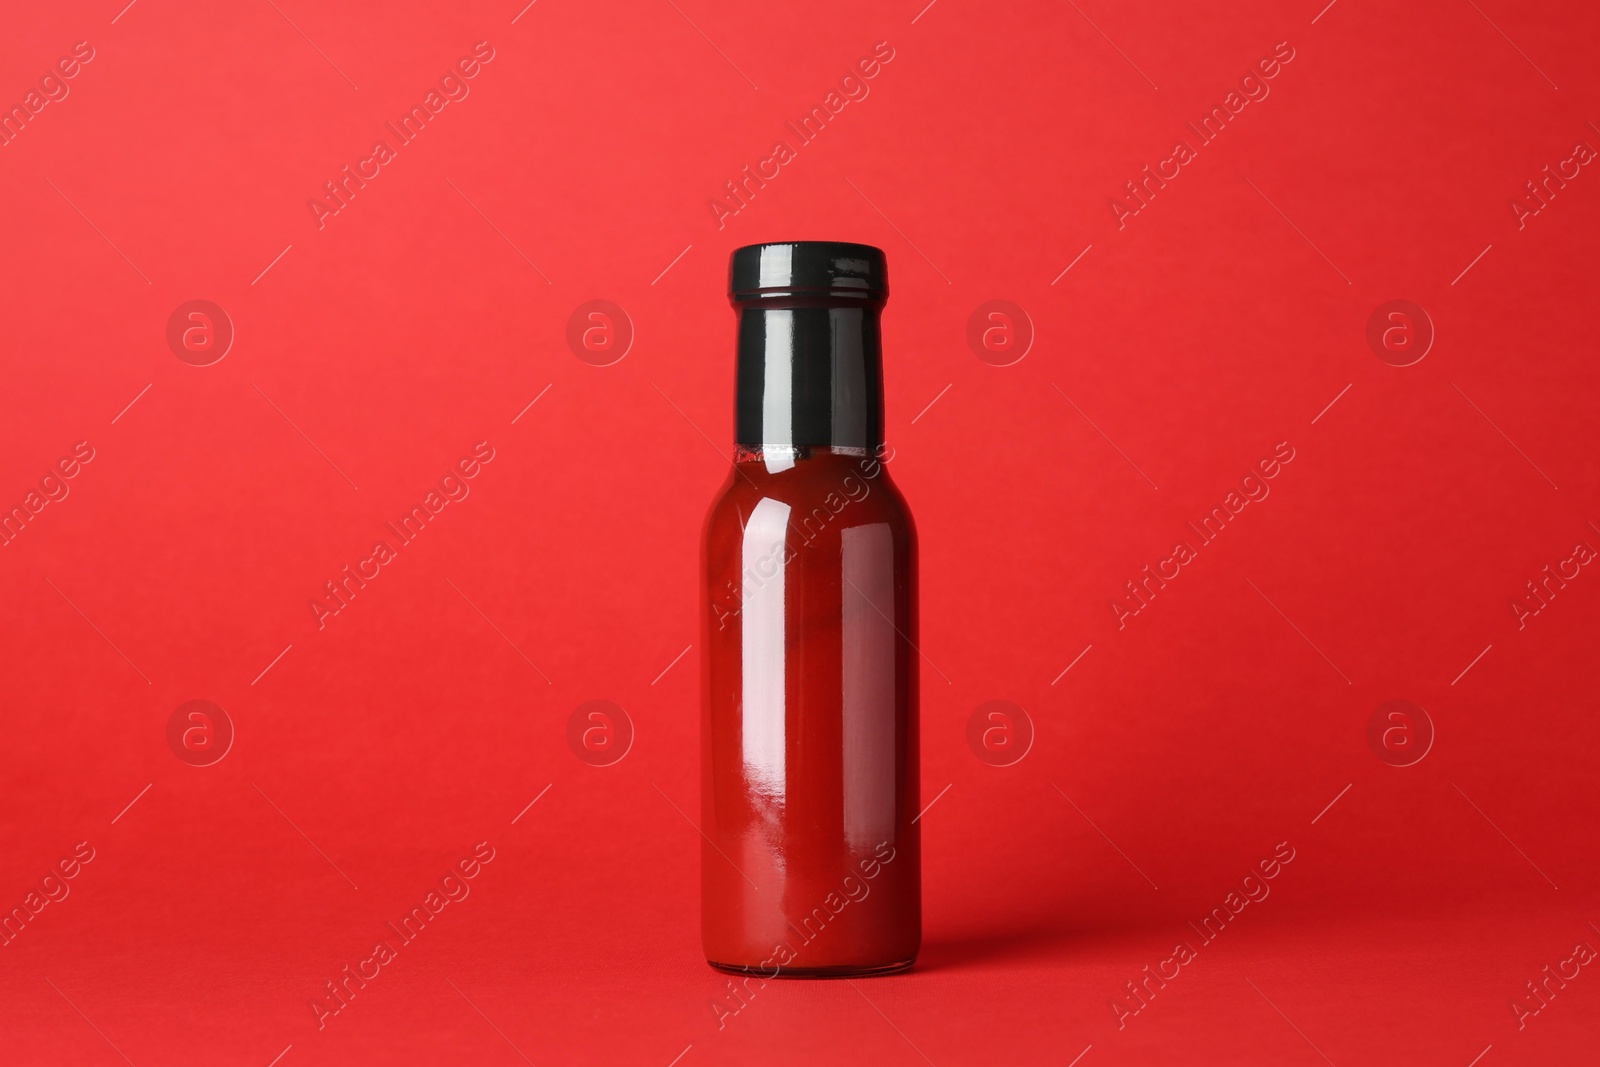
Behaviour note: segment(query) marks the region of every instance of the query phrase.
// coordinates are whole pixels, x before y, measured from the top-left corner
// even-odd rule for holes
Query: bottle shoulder
[[[913,537],[914,532],[909,507],[882,461],[870,456],[831,455],[797,460],[792,466],[769,470],[761,461],[736,463],[712,504],[707,517],[707,535],[733,527],[742,530],[759,508],[769,515],[782,511],[791,526],[797,526],[809,519],[814,522],[825,517],[830,525],[841,528],[885,522]]]

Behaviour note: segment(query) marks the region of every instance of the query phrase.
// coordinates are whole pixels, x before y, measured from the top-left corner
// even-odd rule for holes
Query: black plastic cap
[[[777,297],[793,296],[882,303],[888,295],[885,253],[873,246],[843,242],[801,241],[768,243],[737,248],[731,256],[729,297],[735,304]]]

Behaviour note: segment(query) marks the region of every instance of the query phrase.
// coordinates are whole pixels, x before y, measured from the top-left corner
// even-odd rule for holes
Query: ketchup
[[[887,293],[884,253],[866,245],[796,241],[740,248],[732,256],[730,296],[738,317],[735,447],[732,471],[706,518],[703,561],[702,720],[702,940],[713,967],[756,976],[847,976],[889,972],[911,966],[920,944],[920,851],[917,825],[918,757],[916,546],[910,513],[884,466],[879,316]]]

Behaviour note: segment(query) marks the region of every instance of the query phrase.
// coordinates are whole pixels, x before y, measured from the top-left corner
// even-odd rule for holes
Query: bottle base
[[[767,974],[756,969],[721,963],[711,960],[706,961],[715,970],[739,976],[758,975],[762,978],[819,979],[838,978],[874,977],[892,974],[908,970],[915,964],[916,956],[904,960],[878,965],[853,965],[798,967],[780,967],[774,974]]]

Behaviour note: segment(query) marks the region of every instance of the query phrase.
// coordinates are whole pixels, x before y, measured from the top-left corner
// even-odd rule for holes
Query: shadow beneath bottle
[[[1085,961],[1110,955],[1172,928],[1172,924],[1157,917],[1145,919],[1064,923],[1055,918],[1034,924],[1014,923],[1003,928],[957,931],[927,935],[912,972],[923,972],[998,964],[1060,963],[1067,957]]]

